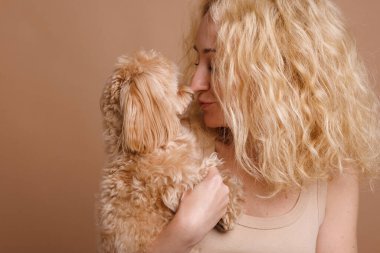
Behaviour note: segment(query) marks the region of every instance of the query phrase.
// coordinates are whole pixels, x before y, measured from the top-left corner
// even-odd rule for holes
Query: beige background
[[[111,71],[117,56],[142,48],[155,48],[176,61],[180,60],[181,41],[189,12],[187,5],[192,0],[150,0],[69,0],[65,1],[43,0],[0,0],[0,193],[0,252],[9,253],[83,253],[96,251],[96,232],[94,224],[94,200],[104,159],[101,131],[101,119],[98,100],[104,83]],[[380,63],[380,36],[378,32],[380,2],[372,0],[358,1],[346,1],[340,0],[336,2],[341,6],[357,40],[360,51],[373,75],[373,80],[380,78],[377,67]],[[359,224],[359,242],[360,252],[373,253],[380,252],[379,234],[380,224],[380,189],[374,194],[369,193],[367,188],[363,187]]]

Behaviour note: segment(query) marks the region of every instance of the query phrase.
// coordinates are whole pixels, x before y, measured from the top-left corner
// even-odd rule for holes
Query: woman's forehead
[[[195,43],[195,47],[198,51],[202,50],[206,48],[215,48],[216,42],[217,29],[215,24],[212,20],[209,14],[207,13],[202,19],[198,29],[197,35]]]

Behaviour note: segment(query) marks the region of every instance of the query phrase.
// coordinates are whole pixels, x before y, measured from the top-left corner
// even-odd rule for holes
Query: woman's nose
[[[202,66],[198,65],[194,75],[191,82],[191,89],[195,92],[200,91],[204,91],[209,90],[210,86],[210,72],[206,69],[208,68],[202,68]]]

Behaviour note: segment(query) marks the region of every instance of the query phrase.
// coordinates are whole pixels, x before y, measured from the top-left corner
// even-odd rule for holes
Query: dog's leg
[[[167,188],[162,196],[162,200],[166,207],[168,207],[174,214],[177,210],[179,205],[180,199],[184,191],[184,189],[180,189],[180,186],[176,187],[167,187]]]

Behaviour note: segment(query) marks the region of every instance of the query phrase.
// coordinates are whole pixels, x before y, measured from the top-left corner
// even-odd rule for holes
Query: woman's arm
[[[206,234],[214,227],[225,213],[229,199],[229,188],[224,184],[221,176],[216,168],[212,168],[204,180],[191,191],[186,192],[182,198],[178,211],[172,220],[159,235],[148,249],[147,253],[188,253],[197,243],[201,241]]]
[[[173,220],[169,223],[150,246],[146,253],[165,253],[169,252],[182,253],[186,253],[190,252],[193,246],[193,241],[188,239],[187,240],[188,236],[184,234],[183,224],[178,220],[176,215]]]
[[[325,217],[319,231],[317,245],[317,253],[357,253],[357,236],[356,232],[357,228],[357,222],[359,199],[359,182],[357,174],[353,169],[349,169],[347,172],[335,177],[328,185],[326,209]]]

